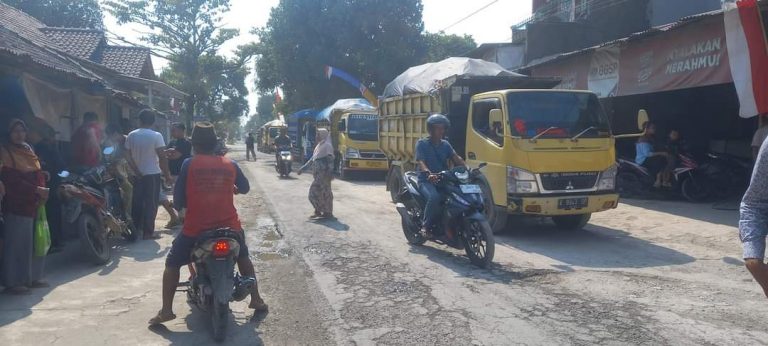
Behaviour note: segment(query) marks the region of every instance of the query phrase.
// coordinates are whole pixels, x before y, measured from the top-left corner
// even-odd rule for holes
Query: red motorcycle
[[[90,261],[100,265],[106,264],[111,259],[111,251],[110,238],[121,236],[129,240],[135,240],[137,234],[125,213],[122,201],[119,183],[116,178],[109,174],[107,167],[111,163],[109,159],[114,150],[111,146],[103,150],[106,165],[101,165],[87,170],[81,174],[76,174],[65,170],[58,174],[63,180],[58,192],[64,201],[62,211],[65,222],[74,226],[84,254]]]

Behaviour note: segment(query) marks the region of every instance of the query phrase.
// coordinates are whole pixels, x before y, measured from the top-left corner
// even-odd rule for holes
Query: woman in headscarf
[[[33,252],[33,244],[34,222],[39,206],[43,205],[49,196],[49,189],[45,187],[45,177],[39,160],[30,146],[26,143],[27,127],[23,121],[14,118],[9,125],[6,140],[0,147],[0,161],[2,165],[0,172],[0,179],[4,182],[6,189],[6,195],[2,204],[3,217],[5,222],[2,267],[2,283],[10,294],[24,294],[31,288],[48,287],[42,280],[45,257],[34,257]]]
[[[311,159],[303,166],[299,169],[298,174],[299,174],[310,165],[313,165],[313,175],[314,179],[309,191],[309,199],[315,210],[314,214],[310,218],[314,219],[329,218],[333,218],[333,196],[331,188],[331,182],[333,178],[334,162],[334,150],[329,137],[329,131],[324,128],[317,129],[317,144],[315,148]]]

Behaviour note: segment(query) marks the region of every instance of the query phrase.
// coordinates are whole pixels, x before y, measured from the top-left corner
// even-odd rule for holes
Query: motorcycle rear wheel
[[[681,193],[689,202],[698,203],[705,201],[711,195],[704,183],[700,182],[700,178],[686,178],[681,184]]]
[[[226,335],[227,323],[228,325],[229,304],[227,303],[214,302],[213,305],[212,313],[212,317],[213,337],[215,341],[220,342],[224,341]]]
[[[464,235],[463,240],[466,253],[472,263],[481,268],[487,268],[493,260],[495,249],[495,242],[492,230],[487,221],[469,220],[467,224],[467,228]]]
[[[100,265],[106,264],[110,260],[111,254],[111,249],[109,245],[109,238],[107,232],[102,223],[94,214],[89,211],[84,211],[79,217],[77,221],[78,229],[78,234],[82,250],[87,259],[95,264]]]
[[[418,207],[415,202],[411,200],[405,203],[408,216],[411,219],[401,218],[402,228],[405,236],[409,244],[417,246],[421,246],[425,243],[427,239],[420,233],[420,218],[418,212]]]

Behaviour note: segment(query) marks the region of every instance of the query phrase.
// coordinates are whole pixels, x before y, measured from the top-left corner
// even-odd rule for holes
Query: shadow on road
[[[350,226],[340,221],[336,217],[331,219],[319,219],[311,220],[307,221],[307,222],[323,226],[331,229],[336,231],[343,232],[349,231]]]
[[[540,223],[533,225],[521,225],[512,232],[504,234],[497,234],[495,238],[497,246],[504,246],[520,250],[524,252],[542,255],[563,263],[552,267],[561,270],[573,270],[568,266],[575,266],[591,268],[642,268],[675,265],[679,265],[694,262],[695,258],[675,250],[654,244],[648,241],[633,237],[628,232],[590,224],[582,231],[560,231],[552,224]]]
[[[636,207],[692,219],[717,224],[734,227],[738,226],[739,213],[738,210],[738,201],[719,202],[715,204],[709,203],[698,204],[682,201],[669,201],[651,200],[629,199],[622,199],[622,203]]]
[[[172,331],[163,325],[149,326],[149,330],[169,341],[169,345],[207,345],[214,344],[211,322],[211,317],[207,314],[192,306],[192,310],[184,319],[187,327],[187,331]],[[240,323],[233,321],[231,312],[230,314],[226,332],[226,338],[223,344],[242,345],[264,345],[257,328],[267,314],[255,315],[248,322]]]

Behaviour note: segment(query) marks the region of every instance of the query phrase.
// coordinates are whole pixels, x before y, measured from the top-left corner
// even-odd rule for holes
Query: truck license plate
[[[580,209],[584,208],[588,206],[588,197],[583,197],[581,198],[567,198],[558,200],[558,209],[570,210],[571,209]]]
[[[462,193],[469,194],[477,194],[481,193],[481,190],[479,185],[471,185],[467,184],[465,185],[460,185],[460,190],[461,188]]]
[[[382,161],[365,161],[364,163],[365,167],[370,168],[384,168],[384,162]]]

